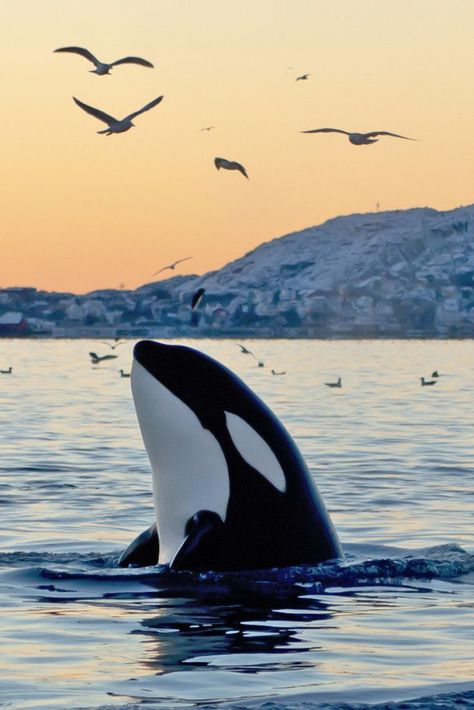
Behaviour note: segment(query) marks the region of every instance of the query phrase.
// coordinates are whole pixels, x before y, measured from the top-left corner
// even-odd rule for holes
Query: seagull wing
[[[232,167],[237,170],[241,172],[247,179],[249,179],[246,170],[243,165],[235,161],[232,162]]]
[[[122,64],[138,64],[142,66],[147,67],[154,68],[154,65],[150,62],[142,58],[132,56],[128,56],[117,60],[109,66],[114,66]]]
[[[372,131],[374,132],[365,133],[366,137],[374,137],[382,135],[393,136],[391,137],[396,137],[407,140],[416,141],[416,139],[415,139],[397,134],[391,132],[385,131]]]
[[[349,132],[346,131],[341,129],[329,128],[321,128],[319,129],[314,129],[310,130],[300,131],[302,133],[328,133],[332,132],[341,133],[349,136]],[[372,134],[368,134],[366,135],[370,135]]]
[[[100,64],[99,60],[88,50],[84,48],[72,46],[70,47],[66,47],[55,49],[54,52],[60,52],[73,53],[78,54],[84,57],[90,61],[96,66]]]
[[[193,311],[197,306],[198,306],[204,295],[205,291],[205,289],[201,287],[196,292],[193,296],[192,298],[191,307]]]
[[[73,97],[74,102],[81,108],[86,112],[107,124],[109,126],[117,122],[117,119],[104,112],[100,110],[90,106]]]
[[[173,263],[173,267],[174,267],[178,264],[185,261],[190,259],[194,257],[191,256],[189,257],[182,258],[178,260]]]
[[[142,108],[139,110],[132,113],[127,116],[126,116],[124,120],[131,120],[142,113],[147,111],[151,109],[157,105],[162,101],[163,97],[164,96],[160,96],[150,102]]]

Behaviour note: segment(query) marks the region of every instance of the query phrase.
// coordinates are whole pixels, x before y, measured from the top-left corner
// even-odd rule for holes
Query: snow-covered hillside
[[[98,291],[85,295],[31,293],[22,300],[19,289],[0,290],[0,316],[9,311],[21,312],[33,325],[47,330],[49,324],[57,334],[92,329],[97,332],[159,335],[186,334],[250,334],[256,336],[395,336],[452,336],[471,337],[474,333],[474,205],[444,212],[423,208],[337,217],[323,224],[267,242],[219,270],[200,276],[181,276],[148,284],[134,291]],[[202,285],[206,294],[195,312],[190,307],[192,295]]]

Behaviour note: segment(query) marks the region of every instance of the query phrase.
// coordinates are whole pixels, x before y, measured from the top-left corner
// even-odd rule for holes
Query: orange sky
[[[44,289],[83,292],[97,288],[137,287],[161,266],[184,256],[194,256],[180,267],[179,273],[202,272],[219,267],[267,240],[344,213],[373,210],[427,206],[444,209],[474,202],[474,110],[472,34],[474,7],[472,0],[87,0],[20,0],[9,4],[1,25],[3,115],[1,175],[1,235],[0,286],[33,285]],[[108,137],[95,133],[105,126],[73,105],[72,96],[120,118],[162,94],[166,97],[159,106],[137,118],[130,132]],[[131,53],[153,61],[155,70],[134,66],[115,67],[110,77],[95,77],[87,60],[75,55],[53,54],[52,49],[67,45],[82,45],[109,62]],[[299,130],[331,126],[357,131],[388,130],[421,139],[417,143],[387,138],[372,146],[352,147],[343,135],[301,135]],[[215,155],[244,163],[250,178],[213,168]],[[294,82],[296,75],[310,72],[309,81]],[[205,125],[216,125],[215,131],[199,132]]]

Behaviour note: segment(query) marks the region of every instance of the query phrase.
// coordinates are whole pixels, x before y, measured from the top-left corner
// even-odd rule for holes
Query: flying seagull
[[[139,57],[129,56],[119,59],[111,63],[100,62],[88,49],[72,46],[55,49],[54,52],[61,52],[79,54],[95,65],[95,69],[90,71],[100,76],[108,75],[113,67],[122,64],[137,64],[145,67],[154,68],[154,65],[148,61]]]
[[[115,339],[114,343],[110,343],[107,341],[99,341],[102,343],[107,345],[112,349],[110,350],[114,350],[119,346],[125,343],[126,342],[125,340]]]
[[[235,161],[229,161],[223,158],[216,157],[214,161],[215,166],[218,170],[222,168],[228,170],[237,170],[243,174],[249,180],[246,170],[243,165]]]
[[[332,132],[344,134],[348,136],[350,142],[354,145],[367,145],[378,141],[377,136],[390,136],[412,141],[417,139],[407,137],[386,131],[375,131],[364,133],[349,132],[344,130],[332,128],[322,128],[310,130],[302,131],[300,133],[328,133]]]
[[[96,133],[110,135],[114,133],[119,133],[127,131],[134,126],[132,119],[144,112],[148,111],[160,103],[164,96],[160,96],[149,103],[139,110],[132,113],[121,119],[117,119],[100,110],[90,106],[73,97],[74,102],[83,110],[101,121],[107,124],[107,128]]]
[[[298,76],[295,80],[295,81],[306,80],[309,78],[310,74],[304,74],[300,76]]]
[[[163,267],[153,274],[152,273],[152,277],[157,275],[163,271],[168,269],[171,270],[175,270],[176,266],[180,263],[190,259],[194,257],[191,256],[190,257],[186,257],[178,260],[169,265]]]
[[[241,353],[246,355],[247,354],[251,355],[252,357],[256,359],[256,358],[253,352],[249,350],[244,346],[240,344],[236,343],[237,347],[238,347],[241,349]]]
[[[205,293],[205,289],[201,287],[194,294],[192,298],[191,305],[192,310],[196,309],[199,305]]]

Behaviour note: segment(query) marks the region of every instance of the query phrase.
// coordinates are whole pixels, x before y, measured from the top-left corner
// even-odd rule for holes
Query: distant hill
[[[22,305],[9,288],[0,292],[0,315],[10,311],[20,311],[34,327],[50,328],[56,334],[91,331],[167,337],[174,335],[226,335],[332,337],[351,336],[384,337],[472,337],[474,333],[474,205],[444,212],[423,208],[337,217],[321,225],[290,234],[265,243],[219,270],[200,276],[183,276],[147,284],[134,291],[96,291],[83,296],[37,293]],[[205,289],[204,299],[194,313],[190,307],[191,297],[200,286]]]

